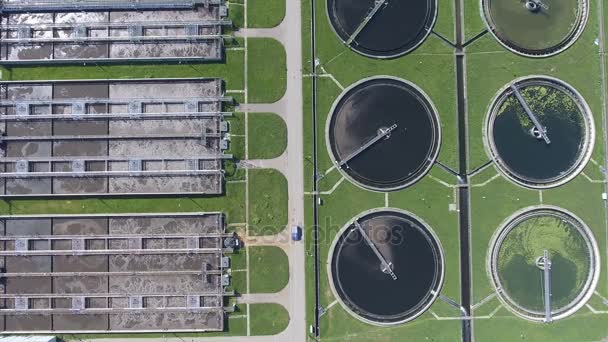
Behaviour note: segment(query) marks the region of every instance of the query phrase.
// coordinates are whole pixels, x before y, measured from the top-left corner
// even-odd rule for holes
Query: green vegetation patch
[[[244,113],[236,112],[238,113],[233,113],[233,115],[228,117],[226,117],[226,119],[229,123],[229,131],[231,135],[244,135],[245,133],[245,122]]]
[[[188,78],[199,77],[224,79],[227,89],[244,89],[244,50],[226,51],[225,62],[219,63],[157,64],[142,64],[138,63],[114,65],[71,65],[49,66],[0,68],[3,73],[3,80],[45,80],[68,79],[114,79],[137,78]],[[226,42],[233,47],[242,46],[242,39],[230,39]]]
[[[230,253],[230,260],[231,268],[233,271],[238,270],[245,270],[246,268],[246,257],[247,253],[245,248],[235,250],[231,255]]]
[[[287,146],[287,128],[283,119],[278,115],[271,113],[255,113],[249,115],[248,130],[249,159],[270,159],[278,157],[284,152]]]
[[[547,9],[541,9],[537,12],[530,11],[519,1],[502,1],[487,1],[489,9],[490,19],[498,36],[507,41],[511,44],[523,49],[540,50],[552,48],[563,43],[572,37],[582,17],[583,5],[577,0],[547,1]]]
[[[150,213],[183,212],[205,212],[218,211],[226,214],[228,223],[238,223],[245,222],[245,183],[227,183],[225,196],[202,196],[182,198],[140,198],[118,199],[111,198],[89,199],[51,200],[36,200],[32,199],[20,200],[0,201],[0,213],[4,215],[55,214],[112,213]]]
[[[242,160],[246,159],[245,156],[245,140],[246,140],[244,136],[232,135],[230,137],[229,149],[225,152],[228,154],[232,154],[234,159],[238,160]]]
[[[280,291],[287,285],[289,277],[289,271],[288,258],[286,254],[281,248],[273,246],[253,246],[249,248],[250,264],[250,293],[272,293]]]
[[[542,271],[536,264],[538,258],[547,250],[552,264],[551,270],[552,308],[560,308],[570,303],[580,292],[590,271],[588,249],[586,242],[582,234],[569,222],[558,216],[544,214],[529,218],[516,225],[506,236],[499,248],[497,264],[499,278],[506,293],[519,305],[528,310],[540,311],[544,309],[542,282]]]
[[[274,235],[285,229],[288,219],[288,195],[287,180],[279,171],[272,169],[253,169],[249,171],[249,198],[250,204],[249,235]]]
[[[229,2],[229,17],[232,21],[233,29],[239,29],[244,27],[244,6],[241,0],[233,0]]]
[[[233,272],[230,279],[231,283],[227,290],[232,290],[239,294],[246,294],[247,292],[247,272],[241,271],[237,272]]]
[[[285,16],[285,8],[287,0],[248,0],[247,7],[247,13],[248,27],[257,28],[271,28],[279,25]]]
[[[237,163],[233,160],[225,160],[223,164],[225,174],[224,174],[227,181],[232,182],[241,182],[245,181],[246,177],[245,170],[237,167]]]
[[[248,101],[252,103],[272,103],[280,100],[285,92],[286,86],[286,55],[285,50],[282,44],[276,40],[271,38],[248,38],[248,45]]]
[[[273,303],[266,303],[262,304],[250,304],[250,313],[251,335],[274,335],[279,333],[286,329],[290,319],[289,314],[285,308],[282,305]]]
[[[552,87],[544,86],[528,86],[518,90],[534,114],[538,117],[541,122],[549,116],[558,118],[574,124],[584,130],[584,121],[579,107],[573,98],[564,92]],[[515,95],[509,95],[501,105],[498,111],[498,115],[506,114],[510,115],[514,114],[518,116],[520,122],[523,130],[527,131],[533,127],[533,124],[527,115],[522,105],[520,104]]]

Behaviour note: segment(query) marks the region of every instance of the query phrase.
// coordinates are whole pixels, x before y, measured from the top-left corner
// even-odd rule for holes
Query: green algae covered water
[[[543,270],[537,265],[537,261],[547,249],[551,263],[551,276],[552,310],[558,310],[570,304],[581,292],[590,273],[590,251],[584,237],[572,222],[560,216],[547,213],[542,213],[527,218],[516,225],[507,233],[499,248],[497,263],[497,272],[504,292],[516,305],[527,311],[540,313],[544,311],[543,288]]]
[[[495,36],[505,45],[519,52],[534,55],[547,55],[559,50],[573,41],[584,27],[586,4],[582,4],[582,0],[535,0],[531,1],[513,0],[483,0],[484,12],[487,22]],[[530,9],[531,5],[535,9]]]

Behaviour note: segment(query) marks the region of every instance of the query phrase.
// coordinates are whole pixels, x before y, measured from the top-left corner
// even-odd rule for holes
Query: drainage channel
[[[462,342],[472,342],[472,320],[467,318],[471,317],[471,304],[470,300],[471,294],[470,282],[471,276],[470,243],[470,219],[469,215],[470,195],[469,181],[467,173],[468,166],[467,157],[467,117],[466,113],[465,72],[464,38],[463,21],[463,0],[455,0],[455,29],[456,33],[455,54],[457,89],[458,136],[459,156],[459,174],[461,181],[458,198],[459,218],[460,258],[461,265],[460,269],[461,275],[461,305],[464,316],[462,322]]]
[[[312,113],[313,147],[313,194],[312,198],[313,214],[313,235],[314,257],[314,280],[315,294],[314,317],[313,335],[317,341],[320,337],[319,321],[320,319],[320,290],[319,249],[318,218],[318,184],[319,178],[317,154],[317,134],[316,97],[317,82],[316,75],[316,45],[315,38],[316,34],[315,29],[316,20],[315,9],[316,7],[315,0],[311,0],[311,52],[312,56],[311,60],[312,84]]]

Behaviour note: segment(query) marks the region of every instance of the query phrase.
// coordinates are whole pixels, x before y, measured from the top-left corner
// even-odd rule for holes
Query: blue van
[[[302,228],[297,225],[293,225],[295,226],[292,226],[291,235],[293,241],[300,241],[302,238]]]

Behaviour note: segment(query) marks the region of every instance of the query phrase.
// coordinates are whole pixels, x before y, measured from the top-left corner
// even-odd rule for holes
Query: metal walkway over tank
[[[380,262],[382,267],[381,266],[381,271],[386,274],[390,275],[393,280],[397,280],[397,276],[393,271],[393,266],[392,262],[387,261],[377,248],[376,246],[357,220],[355,220],[354,225],[363,237],[368,245],[372,250]]]
[[[512,84],[510,87],[517,99],[523,108],[525,112],[533,124],[535,129],[535,134],[537,134],[544,140],[546,144],[550,144],[551,142],[547,134],[547,129],[540,122],[536,116],[532,111],[528,104],[523,97],[520,92],[516,85]]]
[[[226,312],[234,312],[234,306],[225,305],[225,298],[236,295],[229,288],[230,248],[225,248],[225,239],[235,234],[227,233],[223,213],[201,213],[44,215],[0,216],[0,223],[3,232],[0,242],[5,248],[0,252],[7,258],[0,258],[0,299],[4,304],[0,310],[0,314],[12,319],[25,320],[34,318],[38,320],[49,319],[49,325],[31,324],[24,329],[6,325],[2,333],[18,330],[25,332],[62,331],[69,325],[74,332],[126,332],[200,330],[223,330]],[[157,325],[142,328],[150,317],[156,317]]]
[[[0,12],[9,13],[15,13],[45,11],[75,11],[98,10],[110,9],[115,10],[139,10],[162,9],[190,9],[199,6],[205,6],[223,4],[224,0],[0,0]]]
[[[382,139],[384,138],[389,139],[391,132],[397,128],[397,124],[394,124],[387,128],[379,128],[377,135],[365,143],[360,147],[345,157],[345,158],[338,162],[338,166],[341,167],[365,151]]]
[[[229,122],[224,119],[233,113],[221,111],[224,105],[232,101],[231,97],[224,96],[222,81],[215,79],[119,80],[0,82],[0,196],[13,197],[55,195],[117,195],[190,193],[217,194],[223,191],[223,163],[233,156],[224,152],[229,148]]]
[[[387,5],[387,0],[375,0],[375,5],[351,35],[346,42],[347,45],[351,45],[352,43],[374,17],[377,13],[383,6]]]
[[[213,21],[163,22],[98,23],[83,23],[73,24],[69,23],[57,24],[13,24],[0,26],[3,38],[1,42],[3,45],[14,44],[57,43],[67,43],[76,44],[110,42],[165,42],[169,43],[175,41],[202,41],[222,38],[221,33],[205,33],[205,31],[220,25],[231,25],[231,20],[211,20]]]
[[[94,177],[125,176],[134,177],[157,176],[200,176],[216,174],[222,175],[219,165],[214,165],[216,161],[232,159],[232,155],[228,154],[219,154],[221,155],[193,156],[187,159],[183,158],[145,158],[130,159],[111,157],[36,157],[23,158],[10,157],[2,158],[0,164],[5,171],[0,173],[0,178],[29,178],[52,177]],[[215,168],[204,169],[211,166]]]
[[[551,300],[552,295],[551,288],[551,275],[552,263],[550,259],[548,250],[544,250],[543,256],[539,259],[539,266],[542,270],[543,286],[543,299],[545,314],[544,323],[552,323]]]
[[[223,0],[180,1],[174,0],[163,1],[153,0],[107,1],[80,0],[76,1],[57,0],[9,1],[0,2],[0,43],[2,50],[0,57],[0,65],[67,63],[143,61],[157,61],[218,61],[223,59],[224,38],[223,27],[232,25]]]

